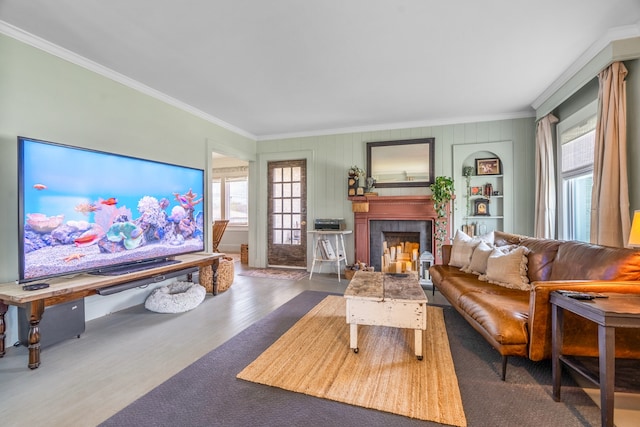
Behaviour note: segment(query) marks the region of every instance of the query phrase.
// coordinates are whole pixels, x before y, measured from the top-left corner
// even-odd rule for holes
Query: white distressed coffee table
[[[357,271],[344,293],[346,301],[346,320],[350,327],[350,348],[358,354],[358,325],[370,325],[414,329],[414,336],[415,354],[420,361],[423,357],[422,348],[422,342],[423,332],[426,328],[426,311],[427,297],[419,283],[419,278],[417,272],[409,272],[405,274],[390,274],[386,273]]]

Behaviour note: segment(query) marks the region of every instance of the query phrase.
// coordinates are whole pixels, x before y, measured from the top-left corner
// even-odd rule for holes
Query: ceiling
[[[454,0],[307,0],[132,0],[0,0],[0,31],[18,38],[44,39],[58,50],[72,53],[141,89],[194,111],[230,129],[258,139],[353,130],[380,129],[534,116],[533,107],[553,88],[612,39],[640,36],[640,0]]]

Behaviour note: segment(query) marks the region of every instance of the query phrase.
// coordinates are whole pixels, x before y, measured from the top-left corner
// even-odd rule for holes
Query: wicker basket
[[[248,264],[248,244],[241,244],[241,263],[244,264]]]
[[[345,268],[344,273],[344,275],[347,280],[351,280],[357,271],[361,271],[359,270],[354,270],[349,268]],[[361,270],[363,271],[367,271],[372,272],[375,270],[374,267],[367,267]]]
[[[211,265],[200,267],[199,272],[199,284],[205,287],[206,293],[213,293],[213,274]]]
[[[220,259],[218,269],[218,293],[226,291],[230,287],[234,280],[235,273],[234,268],[234,263],[232,258],[224,258]]]

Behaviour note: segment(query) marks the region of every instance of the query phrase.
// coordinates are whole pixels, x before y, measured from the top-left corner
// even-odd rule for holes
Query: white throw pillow
[[[449,264],[451,266],[464,268],[469,265],[474,248],[478,245],[479,241],[473,239],[465,233],[459,230],[456,233],[452,246]]]
[[[485,274],[487,266],[487,262],[489,257],[492,253],[493,249],[490,245],[483,241],[481,241],[475,248],[473,252],[469,266],[466,267],[465,271],[478,275]]]
[[[487,260],[486,274],[480,277],[483,280],[509,288],[523,290],[530,290],[529,280],[527,274],[528,261],[527,256],[528,250],[524,247],[519,247],[510,252],[505,253],[495,248]]]
[[[492,246],[493,246],[495,242],[495,238],[494,231],[492,231],[480,236],[476,236],[474,239],[483,241]]]

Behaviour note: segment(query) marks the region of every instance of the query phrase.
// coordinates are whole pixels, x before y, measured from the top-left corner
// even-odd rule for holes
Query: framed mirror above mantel
[[[382,188],[405,187],[427,187],[433,183],[435,178],[434,163],[435,137],[405,140],[367,142],[367,178],[375,179],[375,187]]]

